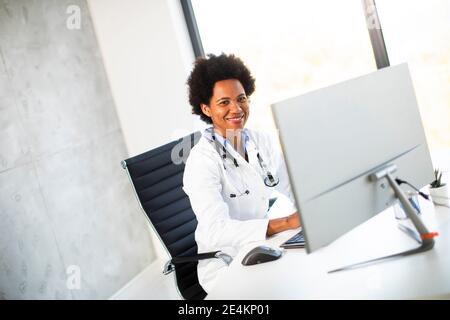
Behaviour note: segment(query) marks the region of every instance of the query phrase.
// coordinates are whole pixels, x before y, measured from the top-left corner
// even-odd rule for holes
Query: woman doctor
[[[295,207],[284,162],[277,144],[270,139],[268,135],[245,128],[245,124],[249,116],[249,96],[255,91],[255,80],[248,69],[241,60],[233,55],[222,54],[217,56],[211,54],[206,58],[197,59],[187,82],[189,89],[189,101],[192,107],[192,113],[199,115],[201,119],[212,126],[204,131],[199,141],[192,149],[186,163],[183,180],[183,189],[189,197],[192,208],[198,221],[195,237],[199,252],[221,251],[235,257],[241,246],[253,241],[261,241],[274,234],[289,229],[299,228],[300,224],[299,217]],[[224,271],[226,264],[220,259],[209,259],[199,261],[198,270],[199,282],[207,293],[211,290],[219,274]],[[284,194],[290,199],[292,206],[288,216],[270,220],[267,215],[270,197],[274,189]]]

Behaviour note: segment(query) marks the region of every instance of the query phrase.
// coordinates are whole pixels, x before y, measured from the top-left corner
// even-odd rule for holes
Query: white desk
[[[392,209],[386,210],[327,246],[308,255],[304,249],[287,249],[279,260],[252,266],[243,266],[241,262],[246,253],[257,245],[264,244],[276,247],[299,230],[292,230],[284,232],[264,242],[256,242],[245,246],[236,257],[232,263],[219,279],[213,291],[208,295],[206,299],[416,299],[439,298],[450,299],[450,209],[445,207],[435,207],[431,202],[421,201],[422,219],[430,230],[439,232],[434,248],[426,252],[386,261],[361,268],[327,274],[331,269],[408,249],[418,245],[415,241],[399,230]]]

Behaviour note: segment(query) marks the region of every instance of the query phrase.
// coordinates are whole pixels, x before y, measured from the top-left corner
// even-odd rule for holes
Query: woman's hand
[[[298,212],[296,212],[286,217],[279,218],[270,220],[268,225],[267,232],[267,236],[270,236],[277,233],[290,229],[294,229],[300,227],[300,221]]]

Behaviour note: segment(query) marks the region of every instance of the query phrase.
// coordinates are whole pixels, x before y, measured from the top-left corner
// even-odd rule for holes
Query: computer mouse
[[[267,262],[279,259],[282,255],[282,251],[280,250],[271,248],[267,246],[262,245],[254,248],[246,254],[242,261],[242,264],[247,266],[249,265],[253,265]]]

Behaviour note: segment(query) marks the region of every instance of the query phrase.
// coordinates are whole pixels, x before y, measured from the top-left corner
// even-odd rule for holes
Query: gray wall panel
[[[0,299],[102,299],[110,297],[154,259],[154,252],[147,223],[139,208],[124,171],[120,166],[120,161],[128,156],[86,3],[81,0],[59,1],[12,1],[0,0]],[[77,5],[81,10],[81,29],[69,30],[66,26],[68,5]],[[66,272],[71,265],[80,269],[81,289],[70,289],[66,284],[71,275]]]

